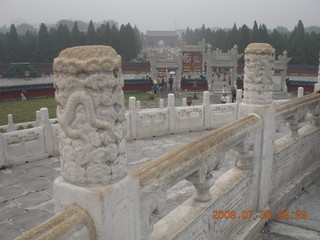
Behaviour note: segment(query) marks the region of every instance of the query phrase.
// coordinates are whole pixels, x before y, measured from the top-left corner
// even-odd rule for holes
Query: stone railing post
[[[268,201],[270,198],[272,187],[272,170],[273,162],[274,144],[276,124],[275,123],[275,109],[272,96],[273,90],[272,74],[275,57],[275,50],[271,45],[264,43],[253,43],[248,45],[245,51],[244,85],[244,95],[243,102],[239,104],[239,111],[240,117],[252,113],[259,115],[263,123],[262,140],[260,148],[261,155],[254,171],[258,174],[260,174],[260,184],[257,190],[257,205],[259,210],[264,210],[268,209]],[[242,155],[247,153],[241,152]]]
[[[204,123],[206,128],[210,128],[211,120],[211,113],[210,109],[211,111],[210,102],[210,95],[209,91],[204,91],[203,94],[203,100],[204,112],[204,116],[205,120]]]
[[[138,125],[137,120],[137,116],[136,107],[137,109],[136,102],[136,97],[132,96],[130,97],[129,98],[129,105],[130,121],[131,127],[130,125],[131,133],[128,135],[135,139],[136,137],[137,139],[137,129]]]
[[[299,98],[304,96],[304,88],[302,87],[298,87],[298,92],[297,97]]]
[[[175,98],[174,94],[170,93],[168,95],[168,101],[169,117],[169,129],[170,133],[174,133],[175,127],[176,116],[175,105]]]
[[[7,128],[7,132],[11,132],[16,131],[16,128],[13,121],[13,116],[12,114],[8,114],[7,117],[8,121]]]
[[[62,177],[57,178],[54,183],[54,196],[56,211],[61,211],[69,205],[76,204],[88,212],[94,223],[97,235],[96,240],[141,239],[139,209],[139,184],[137,179],[127,176],[126,141],[126,127],[124,101],[122,88],[124,83],[121,74],[121,58],[112,47],[105,46],[82,46],[64,49],[54,61],[53,67],[54,71],[54,84],[56,89],[57,117],[61,127],[60,138],[61,167]]]
[[[36,113],[36,126],[41,126],[41,117],[40,110],[37,110]]]
[[[6,165],[6,161],[4,147],[4,143],[2,134],[0,131],[0,169],[1,167]]]
[[[164,109],[164,99],[160,99],[159,102],[159,109]]]
[[[319,60],[318,75],[317,82],[314,86],[314,91],[319,91],[320,89],[320,51],[319,54]]]
[[[49,116],[48,109],[46,108],[41,108],[40,111],[40,126],[44,127],[43,128],[45,144],[46,152],[52,156],[54,152],[54,146],[53,141],[54,143],[53,136],[53,131],[52,126],[49,120]]]

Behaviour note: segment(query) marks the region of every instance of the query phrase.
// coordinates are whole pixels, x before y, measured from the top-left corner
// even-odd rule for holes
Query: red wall
[[[49,89],[45,90],[36,90],[32,91],[32,90],[26,92],[25,94],[26,98],[43,97],[54,96],[55,92],[55,90],[53,89]],[[20,92],[9,92],[7,93],[0,93],[0,99],[4,100],[7,99],[17,99],[21,98],[21,96]]]

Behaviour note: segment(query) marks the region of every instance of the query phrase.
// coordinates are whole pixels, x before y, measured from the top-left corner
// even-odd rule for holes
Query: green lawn
[[[29,99],[23,102],[20,100],[12,100],[8,101],[0,100],[0,125],[7,125],[7,114],[13,114],[14,123],[20,123],[24,122],[35,121],[36,117],[36,111],[43,107],[48,108],[49,112],[49,118],[56,118],[56,107],[57,105],[54,98],[53,97],[49,98],[39,98]],[[124,95],[126,108],[128,105],[128,100],[130,96],[135,96],[137,100],[144,101],[148,101],[148,95],[144,92],[134,92],[130,93],[125,93]]]

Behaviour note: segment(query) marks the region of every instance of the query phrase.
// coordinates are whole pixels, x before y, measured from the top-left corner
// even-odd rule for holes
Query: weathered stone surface
[[[41,178],[36,178],[29,181],[25,181],[19,184],[21,188],[22,188],[29,192],[36,192],[41,191],[45,189],[49,188],[49,186],[52,186],[52,182],[47,179]]]
[[[268,104],[272,102],[272,95],[273,89],[272,74],[275,56],[275,51],[273,47],[269,44],[263,43],[250,43],[245,50],[244,87],[244,102],[248,104]]]
[[[320,177],[312,185],[308,187],[304,190],[302,195],[291,204],[286,210],[290,212],[292,216],[288,219],[279,220],[280,222],[296,226],[303,228],[320,232],[320,209],[319,204],[320,182]],[[309,215],[304,219],[300,218],[302,211],[306,211]]]
[[[27,230],[27,229],[31,229],[36,226],[40,224],[49,218],[53,216],[53,214],[46,210],[39,209],[35,209],[25,212],[25,213],[20,215],[13,218],[12,219],[12,223],[21,228]],[[32,218],[32,222],[31,220]]]
[[[27,208],[36,206],[40,204],[48,201],[52,198],[44,193],[40,192],[33,192],[35,193],[30,193],[22,197],[15,199],[14,202],[18,204],[24,208]]]
[[[10,201],[5,203],[0,204],[0,222],[7,220],[23,213],[24,211],[24,209],[18,205]]]
[[[24,195],[27,194],[27,191],[26,191],[22,188],[18,186],[8,186],[1,189],[0,190],[0,195],[2,199],[3,197],[3,201],[6,201],[14,199]]]
[[[121,58],[112,47],[104,46],[81,46],[66,49],[62,51],[54,61],[53,67],[54,71],[54,82],[56,90],[55,98],[58,103],[57,110],[57,117],[61,128],[60,141],[60,145],[62,176],[68,181],[74,184],[86,186],[98,186],[113,183],[123,178],[126,174],[126,154],[125,137],[126,133],[124,101],[122,88],[123,86],[123,81],[121,69]]]
[[[23,234],[23,229],[17,226],[5,221],[6,222],[0,222],[0,239],[3,240],[11,240],[16,238]]]
[[[3,186],[7,186],[14,185],[20,182],[24,181],[28,181],[32,179],[32,177],[28,175],[25,174],[25,171],[24,173],[20,166],[16,168],[11,168],[3,170],[0,171],[0,182]]]

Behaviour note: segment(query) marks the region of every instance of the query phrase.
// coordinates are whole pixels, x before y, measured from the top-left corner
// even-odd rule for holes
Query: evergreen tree
[[[121,25],[119,33],[120,42],[119,51],[118,53],[122,56],[122,60],[124,61],[128,61],[131,60],[136,57],[137,54],[135,50],[135,39],[134,35],[133,30],[130,24],[125,25],[127,26]]]
[[[0,63],[5,64],[3,63],[7,63],[7,61],[5,57],[6,55],[6,50],[4,42],[4,34],[0,33]]]
[[[241,53],[243,53],[245,48],[249,45],[250,41],[250,31],[248,27],[244,24],[240,29],[239,32],[239,40],[238,51]]]
[[[216,48],[214,49],[218,48],[223,51],[227,48],[226,44],[227,40],[227,35],[226,31],[221,30],[223,29],[218,29],[215,34],[214,38],[214,42],[213,46]]]
[[[35,56],[35,61],[41,63],[45,63],[50,62],[50,64],[53,60],[53,56],[54,54],[50,51],[52,51],[51,46],[51,41],[49,35],[48,30],[45,24],[41,22],[38,34],[38,38],[36,43]]]
[[[93,22],[94,21],[90,20],[87,31],[86,41],[86,45],[96,45],[97,43],[96,37],[96,33]]]
[[[294,29],[290,36],[289,41],[289,54],[293,57],[291,61],[291,64],[306,64],[306,53],[305,46],[306,48],[305,41],[305,33],[303,24],[301,20],[299,20],[297,25]]]
[[[233,45],[238,45],[238,35],[239,35],[236,24],[235,22],[231,31],[229,31],[228,35],[228,39],[226,48],[229,49],[233,48],[235,46]]]
[[[256,21],[254,21],[254,23],[251,36],[251,42],[254,43],[259,42],[260,38],[259,40],[259,30],[258,25]]]
[[[276,56],[281,55],[282,55],[285,50],[287,50],[286,47],[287,47],[286,40],[286,36],[285,34],[281,34],[277,29],[274,29],[272,33],[270,35],[269,40],[270,38],[270,43],[276,51]]]
[[[35,50],[36,46],[37,35],[36,33],[27,31],[25,35],[21,36],[22,47],[21,48],[21,56],[23,60],[23,61],[32,62],[34,61],[34,57],[33,54]]]
[[[185,40],[186,44],[190,45],[195,44],[196,44],[195,37],[193,31],[194,30],[190,30],[189,27],[188,27],[185,34]]]
[[[306,51],[306,61],[308,65],[316,65],[315,62],[316,64],[319,60],[320,44],[320,36],[319,32],[317,35],[315,32],[310,32],[312,33],[307,33],[305,36]]]
[[[86,37],[84,33],[79,31],[78,25],[77,21],[75,21],[73,27],[72,26],[71,37],[71,46],[80,46],[85,45],[85,43]]]
[[[135,42],[135,55],[137,56],[142,49],[143,47],[143,37],[139,30],[138,29],[136,25],[133,29],[133,31]]]
[[[65,25],[59,25],[57,29],[55,38],[54,45],[55,52],[61,53],[59,52],[62,51],[62,50],[71,46],[71,34],[67,26]]]
[[[119,54],[120,44],[119,32],[115,25],[113,25],[111,29],[111,45]]]
[[[258,37],[257,42],[264,43],[268,43],[270,42],[269,39],[268,31],[266,25],[262,24],[259,26],[258,33]]]
[[[10,30],[6,35],[5,48],[6,46],[7,52],[7,60],[10,62],[17,62],[22,61],[21,54],[21,48],[20,41],[18,37],[16,29],[14,24],[11,24],[10,29]]]

